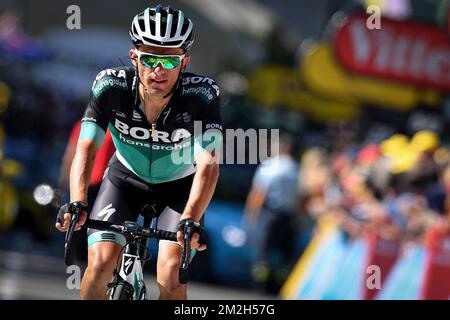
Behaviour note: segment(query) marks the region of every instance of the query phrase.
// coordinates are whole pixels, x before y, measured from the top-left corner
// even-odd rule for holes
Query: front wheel
[[[186,270],[181,268],[179,270],[179,282],[183,284],[186,284],[188,282],[189,278],[189,271],[187,268]]]
[[[147,300],[147,293],[145,285],[142,288],[140,293],[139,296],[138,300]]]
[[[127,282],[120,282],[115,285],[111,286],[109,293],[109,300],[132,300],[133,298],[134,290],[132,286]]]

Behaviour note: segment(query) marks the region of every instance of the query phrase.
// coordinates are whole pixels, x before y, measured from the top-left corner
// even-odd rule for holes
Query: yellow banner
[[[345,99],[355,99],[361,102],[369,103],[387,108],[391,108],[399,110],[406,111],[413,109],[417,104],[422,103],[429,105],[434,105],[438,104],[441,98],[439,92],[428,89],[420,89],[414,86],[399,84],[395,82],[353,75],[345,71],[338,63],[334,57],[330,45],[326,43],[317,43],[304,57],[301,64],[301,74],[304,84],[310,89],[318,93],[330,95],[340,100]]]
[[[10,87],[5,83],[0,81],[0,114],[6,110],[8,106],[11,93]]]
[[[267,65],[259,68],[252,73],[249,77],[249,85],[247,95],[256,101],[261,103],[268,107],[284,107],[297,110],[303,112],[313,119],[317,121],[350,120],[354,118],[359,112],[357,101],[351,98],[337,99],[317,95],[306,90],[302,85],[298,71],[294,69],[281,66]]]
[[[280,291],[280,297],[285,300],[291,300],[298,299],[298,295],[300,288],[302,288],[308,276],[312,272],[311,268],[313,267],[312,263],[315,257],[323,246],[330,234],[337,232],[337,226],[329,216],[326,215],[319,218],[314,236],[298,261],[296,265],[284,284],[283,285]]]

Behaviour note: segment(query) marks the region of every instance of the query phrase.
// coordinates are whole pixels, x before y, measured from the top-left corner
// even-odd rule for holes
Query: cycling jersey
[[[220,115],[220,89],[212,79],[190,73],[181,73],[181,78],[168,104],[162,111],[153,127],[148,123],[143,106],[137,91],[138,80],[134,69],[129,67],[120,67],[101,71],[97,76],[92,87],[92,93],[82,121],[82,127],[79,139],[92,139],[100,146],[103,140],[106,129],[109,128],[116,148],[116,155],[118,159],[124,166],[146,182],[154,184],[168,182],[186,177],[196,172],[194,157],[201,150],[217,150],[221,148],[222,136],[222,127]]]

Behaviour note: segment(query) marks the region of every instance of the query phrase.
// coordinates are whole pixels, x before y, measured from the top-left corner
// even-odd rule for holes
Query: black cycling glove
[[[72,213],[77,209],[81,209],[81,213],[83,211],[87,211],[88,208],[84,203],[76,201],[69,204],[67,203],[60,207],[56,219],[56,223],[60,223],[62,226],[64,223],[64,217],[65,213]]]
[[[198,241],[200,245],[205,244],[207,244],[207,237],[203,227],[200,223],[194,220],[189,218],[190,219],[184,219],[179,221],[177,225],[177,230],[183,232],[184,234],[185,228],[185,227],[190,226],[193,228],[192,234],[197,233],[199,234],[199,239]]]

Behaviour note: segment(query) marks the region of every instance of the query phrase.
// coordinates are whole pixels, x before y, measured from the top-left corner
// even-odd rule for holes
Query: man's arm
[[[87,193],[92,170],[95,160],[97,154],[99,149],[98,145],[92,140],[82,140],[78,142],[74,159],[71,167],[70,176],[70,202],[78,201],[83,202],[87,205]]]
[[[93,140],[80,140],[77,145],[76,152],[72,164],[70,172],[70,202],[78,201],[87,204],[87,192],[92,171],[96,155],[99,149],[98,145]],[[64,216],[64,224],[61,226],[58,222],[56,225],[57,229],[61,231],[66,231],[70,221],[70,214],[66,213]],[[77,225],[75,230],[79,230],[80,228],[85,222],[87,218],[87,213],[83,212]]]
[[[197,170],[194,177],[188,201],[181,218],[182,219],[190,218],[199,221],[203,215],[213,195],[219,175],[219,165],[215,158],[210,152],[205,151],[200,153],[196,156]]]
[[[188,200],[180,220],[187,219],[192,219],[199,222],[211,200],[215,190],[219,175],[219,160],[223,150],[222,144],[223,140],[221,119],[220,112],[220,89],[215,83],[211,85],[210,91],[215,98],[211,101],[206,103],[203,98],[197,96],[196,105],[195,118],[201,122],[202,126],[201,134],[195,132],[194,147],[195,161],[197,170],[194,177]],[[198,242],[199,236],[196,232],[192,237],[191,247],[199,251],[206,249],[205,243],[199,246]],[[182,232],[178,232],[178,242],[183,246],[183,241]]]
[[[217,158],[214,154],[207,151],[203,151],[196,156],[197,170],[194,177],[188,201],[180,220],[190,218],[198,222],[202,217],[213,196],[219,175],[219,166]],[[192,240],[192,248],[200,251],[206,249],[206,245],[198,246],[199,235],[195,234]],[[181,245],[183,243],[181,231],[178,234],[178,240]]]

